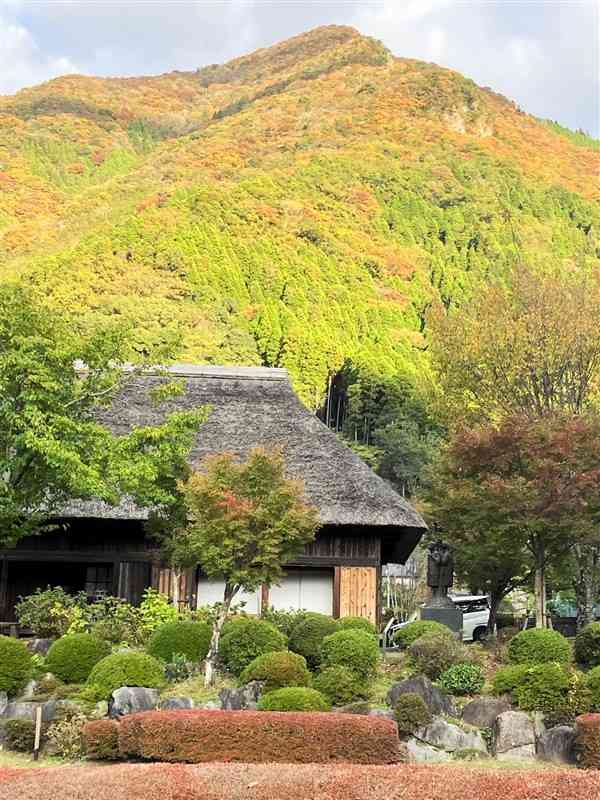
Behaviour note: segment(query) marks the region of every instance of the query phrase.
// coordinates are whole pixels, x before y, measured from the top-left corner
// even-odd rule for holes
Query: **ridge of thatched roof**
[[[427,528],[422,519],[407,501],[399,495],[313,414],[303,406],[293,390],[286,370],[258,367],[228,367],[181,364],[169,367],[156,373],[133,374],[125,383],[111,407],[98,412],[98,420],[121,436],[136,427],[159,424],[169,413],[207,405],[213,407],[209,417],[199,431],[190,454],[190,462],[196,467],[209,454],[228,451],[243,457],[256,446],[277,447],[282,450],[289,476],[303,480],[307,499],[318,508],[322,525],[366,526],[408,528],[417,536]],[[115,508],[99,502],[80,501],[69,504],[65,511],[67,516],[144,519],[148,511],[125,501]],[[185,392],[157,406],[151,399],[151,390],[175,378],[185,382]]]

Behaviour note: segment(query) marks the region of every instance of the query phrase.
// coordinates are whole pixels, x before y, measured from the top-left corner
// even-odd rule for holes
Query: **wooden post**
[[[42,706],[38,705],[36,708],[35,731],[34,746],[33,757],[34,761],[38,761],[39,753],[41,736],[42,714]]]
[[[269,586],[265,584],[262,584],[261,589],[261,595],[260,608],[259,612],[262,616],[263,611],[267,610],[269,606]]]
[[[333,601],[332,605],[333,617],[337,619],[340,617],[340,580],[341,566],[334,566],[333,593]]]

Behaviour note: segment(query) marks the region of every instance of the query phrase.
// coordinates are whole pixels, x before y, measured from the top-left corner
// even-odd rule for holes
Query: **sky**
[[[110,0],[0,0],[0,95],[67,73],[119,76],[157,74],[175,69],[188,70],[227,60],[323,24],[348,24],[381,40],[397,56],[416,58],[450,67],[516,101],[527,112],[600,136],[600,0]]]

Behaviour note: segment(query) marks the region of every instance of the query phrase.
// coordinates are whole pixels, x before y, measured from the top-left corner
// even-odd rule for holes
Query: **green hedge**
[[[244,684],[254,680],[265,681],[264,691],[269,692],[281,688],[291,686],[310,686],[311,676],[303,656],[289,651],[279,651],[266,653],[254,659],[242,672],[240,678],[240,683]]]
[[[164,673],[162,663],[149,654],[134,651],[115,653],[104,658],[94,666],[88,678],[87,683],[97,698],[108,700],[114,690],[123,686],[133,686],[153,688],[160,688],[164,683]]]
[[[565,707],[568,700],[568,693],[570,686],[570,678],[568,670],[559,663],[532,664],[524,672],[519,683],[513,691],[513,695],[520,709],[528,711],[554,712]]]
[[[339,630],[353,629],[357,629],[365,631],[375,636],[378,636],[378,631],[375,625],[374,625],[367,619],[363,617],[351,616],[344,617],[337,620],[337,626]]]
[[[211,626],[207,622],[187,621],[174,621],[159,625],[150,638],[147,648],[149,654],[168,663],[172,662],[173,658],[176,654],[184,655],[188,661],[199,662],[205,659],[209,649],[212,632]]]
[[[303,656],[310,668],[317,668],[321,662],[321,648],[324,638],[332,634],[338,630],[337,622],[332,618],[322,614],[311,612],[305,615],[293,628],[289,639],[289,649]]]
[[[430,633],[438,633],[450,637],[454,636],[451,630],[446,626],[433,620],[416,620],[399,629],[394,636],[394,643],[404,649],[408,648],[411,644],[425,634]]]
[[[242,672],[255,658],[268,652],[282,651],[286,650],[287,641],[285,636],[272,624],[256,618],[248,617],[239,620],[232,624],[220,640],[219,655],[226,667],[234,674],[239,676]]]
[[[50,672],[66,683],[71,684],[76,684],[85,682],[95,664],[110,654],[110,645],[92,634],[84,633],[64,635],[50,646],[46,660],[46,667]]]
[[[4,691],[10,696],[17,695],[31,677],[33,666],[31,655],[24,643],[15,638],[0,635],[0,691]]]
[[[593,667],[600,665],[600,622],[594,622],[584,627],[577,635],[575,639],[574,652],[576,661],[584,666]]]
[[[460,663],[451,666],[441,674],[439,682],[440,687],[445,691],[453,695],[460,696],[478,694],[484,686],[485,680],[483,670],[479,665],[466,663]]]
[[[433,716],[422,697],[418,694],[414,693],[404,693],[399,696],[396,702],[394,710],[399,734],[407,736],[412,735],[416,730],[429,724],[432,720]]]
[[[357,675],[346,666],[340,664],[326,667],[313,678],[313,687],[324,695],[335,706],[347,705],[357,700],[364,699],[368,696],[367,688]]]
[[[332,708],[326,697],[318,691],[314,689],[306,687],[285,687],[262,695],[258,703],[258,710],[263,711],[328,711]]]
[[[323,667],[327,667],[339,665],[347,667],[361,680],[367,682],[374,676],[380,657],[377,640],[370,634],[358,629],[340,630],[324,638],[321,648],[321,659]]]
[[[528,668],[527,664],[513,665],[500,668],[494,675],[492,679],[492,687],[495,695],[511,694],[522,681],[524,675]]]
[[[513,664],[545,664],[550,662],[569,663],[572,657],[571,647],[567,639],[555,630],[533,628],[522,631],[511,639],[508,646],[508,661]]]

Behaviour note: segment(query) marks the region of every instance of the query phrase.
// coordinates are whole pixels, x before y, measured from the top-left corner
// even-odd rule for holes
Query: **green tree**
[[[186,457],[195,435],[206,414],[204,410],[173,414],[161,426],[136,429],[126,436],[116,436],[95,417],[100,407],[108,405],[129,375],[123,368],[122,355],[126,350],[127,335],[125,329],[105,326],[90,333],[79,329],[76,321],[47,308],[27,289],[14,285],[6,285],[0,289],[0,546],[12,546],[23,536],[44,530],[68,500],[96,498],[116,505],[125,493],[144,506],[168,506],[175,499],[177,480],[186,474]]]
[[[187,518],[186,525],[175,529],[165,543],[174,563],[179,566],[200,566],[209,579],[225,580],[224,598],[214,623],[210,647],[205,664],[205,685],[211,685],[222,626],[227,618],[232,601],[240,590],[253,591],[263,584],[269,586],[280,579],[283,574],[282,565],[294,557],[314,538],[318,525],[318,511],[304,501],[301,483],[285,478],[283,457],[280,453],[254,449],[244,463],[238,463],[230,452],[207,457],[199,472],[194,472],[181,486]]]

